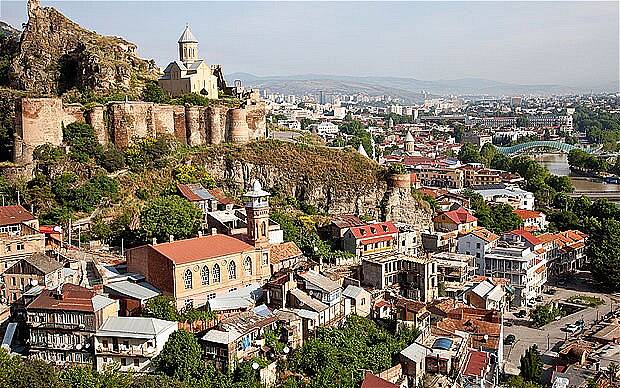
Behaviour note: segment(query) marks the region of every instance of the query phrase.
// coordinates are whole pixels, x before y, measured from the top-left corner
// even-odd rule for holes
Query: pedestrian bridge
[[[533,141],[505,147],[497,147],[499,152],[505,155],[514,155],[536,149],[553,149],[564,153],[568,153],[572,150],[576,149],[580,149],[589,153],[593,153],[591,148],[584,148],[566,143],[562,142],[552,141]]]

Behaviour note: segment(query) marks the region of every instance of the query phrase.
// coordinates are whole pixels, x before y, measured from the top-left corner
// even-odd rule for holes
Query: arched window
[[[185,289],[191,289],[192,287],[192,273],[190,269],[186,269],[185,273],[184,274],[184,283]]]
[[[202,285],[209,285],[210,281],[209,274],[209,269],[206,265],[202,267],[201,272],[201,281]]]
[[[233,261],[231,261],[229,265],[229,279],[236,279],[236,263]]]
[[[244,270],[246,275],[252,275],[252,262],[250,257],[249,256],[244,259]]]
[[[215,264],[212,269],[212,275],[213,283],[219,283],[221,279],[220,278],[220,266],[217,264]]]
[[[261,223],[261,237],[267,236],[266,235],[266,222],[262,222],[264,223]]]

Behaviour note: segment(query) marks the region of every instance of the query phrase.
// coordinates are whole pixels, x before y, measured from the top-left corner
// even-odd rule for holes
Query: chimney
[[[215,235],[218,234],[217,228],[211,228],[211,235]]]
[[[174,237],[171,233],[169,236],[169,241],[171,244],[174,240]]]
[[[157,245],[157,240],[154,236],[152,239],[152,245]]]

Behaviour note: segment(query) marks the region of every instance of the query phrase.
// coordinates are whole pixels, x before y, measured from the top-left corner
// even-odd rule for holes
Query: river
[[[620,185],[612,184],[606,184],[600,181],[596,181],[591,178],[572,176],[568,163],[566,154],[547,153],[534,156],[534,159],[538,161],[548,169],[553,174],[561,176],[569,176],[576,191],[590,192],[613,191],[620,192]]]

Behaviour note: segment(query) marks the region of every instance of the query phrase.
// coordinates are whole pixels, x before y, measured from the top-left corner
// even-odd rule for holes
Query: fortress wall
[[[95,135],[100,143],[105,144],[110,141],[108,128],[106,123],[104,110],[104,106],[100,105],[95,105],[86,112],[86,122],[92,126],[94,130]]]
[[[172,105],[158,104],[152,106],[152,118],[153,128],[155,135],[164,134],[171,135],[175,135],[175,119],[174,106]]]
[[[185,108],[186,125],[188,140],[188,145],[198,145],[203,144],[202,137],[200,131],[200,111],[199,107],[193,106],[189,106]]]
[[[225,138],[224,127],[222,124],[222,109],[218,107],[210,107],[207,109],[208,117],[208,126],[209,144],[221,144]]]
[[[186,123],[185,107],[176,105],[173,108],[174,133],[174,135],[183,143],[187,144],[188,140],[188,136],[187,132]]]
[[[247,114],[245,109],[231,109],[229,112],[229,127],[230,139],[232,143],[239,144],[243,144],[249,142],[249,130],[247,120]]]
[[[76,104],[64,105],[60,98],[23,98],[16,106],[14,149],[14,163],[32,163],[32,152],[37,146],[47,143],[60,146],[63,140],[62,126],[75,122],[86,122],[92,125],[97,139],[103,144],[111,142],[120,148],[126,148],[134,138],[155,137],[159,134],[175,135],[180,141],[190,145],[213,144],[228,142],[241,144],[265,136],[265,105],[261,102],[248,104],[247,108],[205,107],[168,105],[145,102],[113,102],[106,105],[95,105],[84,113],[84,107]]]

